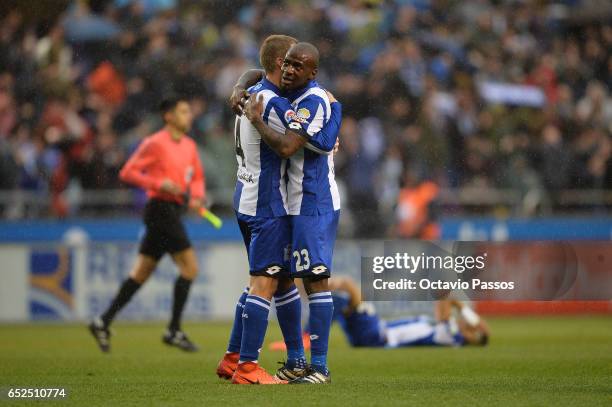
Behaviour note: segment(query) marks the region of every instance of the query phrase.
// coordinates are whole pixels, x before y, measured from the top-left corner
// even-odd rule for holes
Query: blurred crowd
[[[71,2],[54,22],[26,19],[19,7],[7,13],[0,23],[0,188],[51,196],[50,210],[54,217],[74,213],[70,190],[121,188],[116,172],[139,141],[161,125],[155,108],[164,94],[176,93],[190,97],[196,116],[192,137],[199,143],[212,199],[221,207],[230,205],[235,176],[232,115],[226,103],[236,79],[246,69],[257,66],[258,45],[270,33],[284,33],[315,44],[322,54],[318,80],[343,103],[344,117],[336,171],[347,208],[354,214],[369,213],[354,225],[357,236],[387,225],[379,219],[394,219],[400,190],[428,181],[443,189],[470,188],[481,192],[509,189],[535,194],[556,209],[557,192],[569,189],[605,190],[612,188],[612,29],[605,5],[589,15],[588,1],[491,1],[415,0],[369,1],[360,0],[266,1],[91,0]],[[26,209],[15,216],[29,216]]]

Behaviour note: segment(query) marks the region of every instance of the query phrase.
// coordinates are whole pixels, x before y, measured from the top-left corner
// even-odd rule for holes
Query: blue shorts
[[[236,215],[246,248],[249,263],[250,275],[256,276],[260,275],[277,277],[283,275],[288,275],[289,271],[289,250],[291,234],[290,231],[290,222],[288,216],[270,218],[245,215],[237,212]]]
[[[328,278],[330,275],[333,255],[333,251],[336,239],[340,210],[320,215],[295,215],[291,216],[292,239],[291,246],[291,277],[300,278]]]

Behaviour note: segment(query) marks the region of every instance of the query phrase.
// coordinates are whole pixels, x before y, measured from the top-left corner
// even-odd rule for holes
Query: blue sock
[[[306,362],[302,340],[301,321],[301,301],[298,289],[293,285],[290,289],[282,293],[277,293],[274,297],[278,321],[280,326],[287,349],[287,368],[306,368]]]
[[[245,301],[245,305],[242,317],[243,329],[240,353],[240,362],[257,361],[259,353],[263,344],[268,322],[268,318],[270,307],[270,302],[264,298],[253,295],[248,295]]]
[[[309,319],[309,323],[311,342],[311,365],[326,374],[328,373],[327,366],[327,357],[329,337],[333,314],[333,301],[330,291],[309,294],[309,308],[310,312]]]
[[[246,287],[239,299],[236,305],[235,315],[232,329],[227,350],[227,352],[235,353],[240,352],[242,337],[243,328],[242,317],[243,310],[245,305],[245,301],[248,295],[249,287]]]

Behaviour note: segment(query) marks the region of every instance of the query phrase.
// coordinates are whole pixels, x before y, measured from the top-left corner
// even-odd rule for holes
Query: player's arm
[[[481,323],[481,318],[470,306],[459,300],[451,299],[449,301],[452,306],[458,310],[462,318],[471,326],[477,326]]]
[[[306,144],[306,140],[295,133],[287,129],[284,133],[279,132],[266,124],[263,120],[263,103],[264,99],[263,95],[256,95],[250,98],[245,107],[244,113],[249,120],[256,129],[268,146],[278,155],[283,158],[288,158],[301,148]]]
[[[341,126],[342,116],[342,106],[335,98],[331,92],[326,91],[330,102],[331,112],[330,119],[321,130],[309,136],[309,135],[310,130],[312,133],[311,125],[316,130],[318,124],[314,122],[307,127],[303,137],[309,137],[306,147],[316,152],[323,154],[327,154],[331,153],[336,154],[339,147],[339,143],[338,134]],[[298,112],[302,107],[301,105],[298,108]]]
[[[330,119],[320,131],[314,134],[308,139],[306,147],[318,153],[325,154],[336,153],[339,146],[338,135],[341,125],[342,111],[342,107],[340,103],[336,101],[331,104],[331,112]]]
[[[259,95],[248,102],[246,106],[245,114],[270,148],[278,155],[283,158],[287,158],[291,156],[310,141],[311,137],[319,138],[323,140],[328,140],[328,144],[333,140],[330,145],[316,143],[315,148],[321,147],[321,153],[326,153],[332,151],[335,145],[340,124],[341,110],[340,104],[336,102],[332,108],[332,114],[333,118],[322,128],[316,133],[308,133],[299,121],[301,120],[293,111],[289,103],[282,98],[278,98],[277,103],[281,104],[285,103],[287,106],[280,106],[278,115],[281,121],[283,126],[286,126],[284,133],[277,131],[265,123],[262,118],[263,110],[263,96]],[[285,117],[289,117],[289,121],[285,122]],[[287,111],[293,113],[292,115],[287,115]]]
[[[295,113],[292,109],[284,112],[283,117],[287,119],[287,124],[288,129],[296,133],[306,140],[305,147],[319,154],[330,155],[336,144],[339,131],[341,125],[342,107],[329,92],[327,92],[332,103],[330,119],[325,124],[325,116],[323,107],[325,103],[321,97],[316,95],[311,95],[302,100],[297,107]]]
[[[141,143],[137,149],[120,170],[119,177],[122,182],[136,186],[146,190],[160,191],[168,194],[177,195],[181,193],[179,186],[168,179],[159,180],[146,173],[146,170],[158,160],[160,156],[156,144],[150,140],[146,140]]]
[[[443,300],[439,300],[435,302],[434,311],[435,318],[437,322],[442,322],[449,321],[452,315],[452,304],[451,300],[445,299]]]
[[[232,109],[237,115],[241,115],[244,109],[244,105],[249,96],[247,91],[245,90],[254,85],[265,77],[265,71],[258,69],[250,69],[242,74],[234,86],[232,94],[230,97],[229,102]]]
[[[352,278],[348,277],[344,277],[338,276],[336,277],[332,277],[328,279],[328,286],[330,291],[343,291],[349,294],[349,305],[350,309],[356,309],[362,301],[361,298],[361,293],[359,288]]]

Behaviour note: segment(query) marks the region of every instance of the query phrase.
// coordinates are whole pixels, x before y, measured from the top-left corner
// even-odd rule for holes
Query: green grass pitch
[[[213,371],[224,350],[230,327],[229,323],[207,322],[185,324],[186,331],[203,348],[198,354],[187,354],[161,344],[162,323],[116,323],[112,354],[101,355],[84,326],[56,324],[0,325],[0,387],[5,394],[9,387],[66,387],[69,393],[66,399],[52,403],[58,405],[157,405],[244,406],[299,405],[304,406],[487,405],[580,406],[595,405],[612,406],[612,317],[553,317],[549,318],[500,318],[491,320],[492,340],[488,348],[410,348],[391,350],[350,348],[337,327],[333,330],[330,356],[333,384],[326,386],[234,386],[217,378]],[[283,355],[263,350],[260,362],[272,372]],[[281,337],[276,322],[271,322],[266,343]],[[10,401],[2,394],[0,404],[24,405],[24,400]]]

